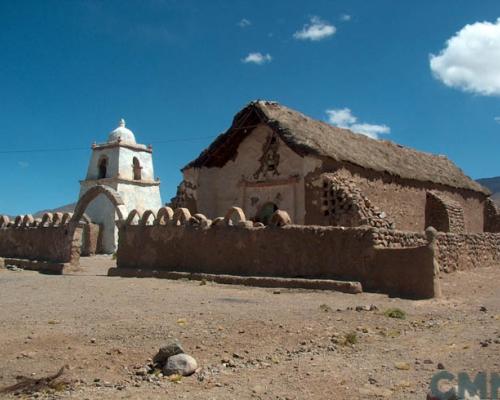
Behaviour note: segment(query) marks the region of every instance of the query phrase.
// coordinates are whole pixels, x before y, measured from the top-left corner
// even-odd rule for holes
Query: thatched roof
[[[421,181],[428,181],[453,187],[467,189],[488,194],[488,190],[467,176],[452,162],[444,156],[421,152],[384,140],[375,140],[363,135],[354,133],[347,129],[338,128],[321,121],[315,120],[275,102],[255,101],[248,105],[236,115],[229,130],[222,134],[196,159],[183,168],[199,167],[222,167],[228,161],[236,157],[239,144],[260,123],[268,124],[290,148],[302,156],[308,155],[329,158],[341,162],[345,162],[376,171],[383,172],[403,178]]]

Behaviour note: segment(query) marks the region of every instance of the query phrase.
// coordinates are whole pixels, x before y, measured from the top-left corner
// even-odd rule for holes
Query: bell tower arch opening
[[[108,158],[106,156],[102,156],[99,160],[98,167],[98,179],[103,179],[107,177],[108,162]]]
[[[136,180],[141,180],[142,176],[142,171],[141,173],[142,168],[139,161],[137,157],[133,157],[133,166],[132,164],[133,170],[133,179]]]

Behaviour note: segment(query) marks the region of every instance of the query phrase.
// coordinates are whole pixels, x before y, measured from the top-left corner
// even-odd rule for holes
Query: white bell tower
[[[142,212],[148,209],[157,211],[162,205],[159,187],[161,182],[154,177],[152,154],[152,147],[136,143],[134,133],[126,127],[125,121],[121,119],[117,128],[110,133],[106,143],[92,145],[92,154],[85,180],[80,181],[80,198],[87,190],[96,185],[106,185],[112,187],[120,194],[128,212],[135,208]],[[116,211],[112,203],[105,196],[101,195],[90,203],[85,212],[93,222],[102,225],[102,250],[106,253],[112,253],[116,250],[118,235],[116,224]]]

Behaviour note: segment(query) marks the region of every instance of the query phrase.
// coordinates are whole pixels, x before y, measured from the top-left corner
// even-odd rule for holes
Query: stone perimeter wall
[[[409,232],[366,226],[352,228],[325,226],[292,225],[288,213],[278,210],[273,216],[269,227],[247,220],[241,208],[232,207],[225,216],[210,220],[201,214],[192,215],[185,207],[174,210],[164,206],[157,213],[148,210],[142,214],[134,209],[119,227],[118,269],[136,269],[221,274],[354,280],[360,281],[366,290],[379,291],[395,295],[420,298],[433,297],[439,293],[436,276],[441,271],[465,270],[499,262],[500,256],[500,233],[459,234],[438,232],[430,236],[429,232]],[[78,263],[85,226],[73,222],[71,214],[46,214],[37,221],[29,215],[19,216],[13,221],[0,215],[0,257],[18,258],[59,263]],[[98,230],[93,226],[90,241],[95,249]]]
[[[436,260],[442,272],[452,272],[458,270],[466,270],[483,266],[487,266],[499,262],[500,258],[500,233],[474,233],[470,234],[462,233],[452,233],[438,232],[436,238],[436,248],[435,254]],[[383,229],[372,229],[372,234],[374,246],[379,249],[386,248],[407,248],[423,246],[428,242],[424,232],[411,232]]]
[[[75,224],[71,221],[72,213],[45,213],[41,219],[34,219],[31,215],[19,216],[12,222],[5,216],[0,216],[0,257],[7,258],[14,258],[78,265],[81,249],[83,227]]]
[[[467,270],[473,268],[495,264],[500,260],[500,234],[496,233],[460,234],[438,233],[437,240],[437,259],[442,271],[447,272],[452,272],[458,270]]]
[[[425,240],[423,246],[386,248],[375,246],[374,236],[378,229],[369,227],[346,228],[342,227],[293,225],[285,212],[279,210],[273,215],[271,226],[265,227],[261,224],[247,221],[241,209],[236,207],[231,208],[224,218],[220,217],[212,221],[200,214],[191,215],[187,209],[181,208],[175,210],[165,207],[156,214],[150,211],[142,215],[133,211],[119,229],[119,245],[117,255],[117,269],[122,271],[139,270],[172,271],[252,276],[271,276],[287,278],[336,279],[360,281],[365,290],[377,291],[412,298],[430,298],[437,294],[433,252],[434,240]]]

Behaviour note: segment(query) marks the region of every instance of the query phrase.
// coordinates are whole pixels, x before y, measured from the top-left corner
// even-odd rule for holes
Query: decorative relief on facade
[[[280,176],[278,169],[280,161],[279,148],[279,141],[277,135],[273,132],[267,139],[263,147],[263,154],[259,161],[260,165],[258,170],[254,173],[253,177],[257,180],[262,179],[266,179],[272,176]]]

